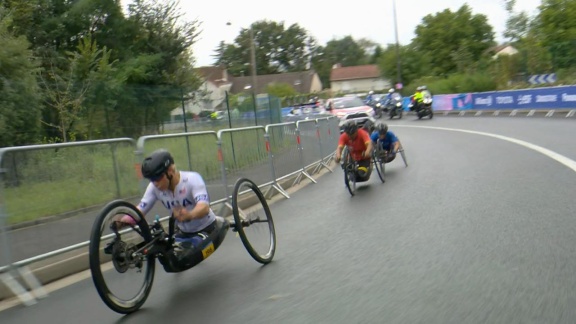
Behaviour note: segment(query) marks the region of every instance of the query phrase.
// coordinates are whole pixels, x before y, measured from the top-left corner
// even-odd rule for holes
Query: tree
[[[404,46],[400,46],[399,51],[401,59],[401,75],[403,84],[408,85],[413,81],[425,75],[429,70],[429,64],[425,55],[418,51],[411,45]],[[379,67],[382,74],[386,79],[393,80],[397,80],[397,57],[395,44],[389,44],[382,53],[378,62]]]
[[[59,131],[63,142],[67,142],[71,130],[73,125],[80,117],[81,112],[84,106],[84,101],[91,82],[89,75],[97,64],[101,51],[97,49],[96,44],[92,42],[91,38],[85,38],[78,46],[78,52],[68,52],[69,69],[65,70],[52,66],[50,70],[46,72],[42,78],[42,83],[45,96],[46,104],[55,110],[58,122],[54,123],[43,121],[47,126],[55,128]]]
[[[293,96],[297,94],[296,90],[289,84],[285,83],[271,83],[273,84],[269,84],[266,88],[266,93],[281,98],[291,96]]]
[[[343,66],[355,66],[365,64],[366,52],[351,36],[346,36],[340,39],[334,39],[328,42],[324,50],[324,54],[326,59],[333,64],[339,63]]]
[[[29,48],[31,44],[22,36],[16,37],[10,30],[12,26],[12,20],[1,7],[0,10],[0,56],[0,147],[22,145],[36,141],[40,131],[40,114],[41,106],[36,75],[38,71],[39,64]]]
[[[548,50],[552,56],[552,62],[553,68],[567,68],[576,65],[576,1],[554,0],[543,0],[533,28],[534,36],[538,39],[542,46]]]
[[[517,14],[514,10],[516,0],[504,0],[505,6],[508,16],[506,23],[506,28],[503,34],[504,38],[505,37],[512,43],[516,42],[526,36],[529,30],[530,20],[529,16],[523,11]]]
[[[257,75],[287,72],[292,72],[305,70],[309,64],[312,53],[316,50],[314,39],[309,36],[306,30],[295,24],[285,27],[283,22],[276,22],[263,20],[253,23],[250,28],[243,28],[235,39],[233,44],[226,44],[222,42],[216,47],[214,56],[216,60],[215,65],[224,64],[232,75],[238,76],[250,74],[251,29],[252,30],[255,48]]]
[[[147,0],[135,0],[129,7],[129,15],[127,23],[136,34],[129,44],[123,46],[129,47],[134,54],[118,63],[118,73],[124,76],[127,84],[122,96],[118,98],[118,104],[112,120],[116,122],[113,128],[119,130],[130,136],[139,136],[146,127],[151,131],[157,131],[160,124],[169,117],[170,111],[181,104],[182,93],[191,93],[198,89],[200,82],[198,77],[193,71],[193,62],[192,47],[198,36],[199,24],[197,20],[187,21],[182,19],[183,14],[177,6],[177,1]],[[129,119],[130,123],[121,122]]]
[[[431,65],[431,75],[447,75],[458,71],[457,59],[461,61],[466,57],[466,61],[478,61],[486,50],[494,45],[494,34],[491,26],[488,24],[486,16],[480,14],[472,15],[469,5],[464,5],[454,12],[447,9],[434,15],[428,15],[423,18],[422,23],[416,27],[416,36],[413,41],[416,50],[420,51],[429,58]]]
[[[380,46],[380,45],[369,39],[365,38],[361,38],[355,41],[358,45],[364,52],[366,56],[363,63],[361,64],[374,64],[376,61],[377,57],[381,51],[382,50]]]
[[[330,75],[332,67],[334,62],[329,59],[325,52],[325,47],[321,46],[317,46],[313,56],[311,62],[313,69],[317,72],[320,79],[322,83],[325,88],[330,88]]]

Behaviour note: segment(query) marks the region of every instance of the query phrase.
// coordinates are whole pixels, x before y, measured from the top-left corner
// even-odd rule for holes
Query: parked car
[[[339,97],[337,98],[333,98],[328,101],[326,108],[329,113],[339,118],[340,120],[340,126],[341,130],[344,123],[349,120],[355,120],[359,125],[363,125],[368,120],[375,122],[373,108],[365,104],[363,100],[357,97]]]

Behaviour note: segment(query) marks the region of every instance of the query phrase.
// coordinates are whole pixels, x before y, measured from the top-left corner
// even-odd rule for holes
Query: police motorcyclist
[[[414,105],[411,110],[418,112],[422,104],[423,100],[422,86],[420,86],[416,88],[416,91],[414,95],[413,94],[413,99]]]
[[[388,93],[385,98],[384,106],[386,107],[390,104],[396,89],[392,88],[390,89],[389,89]]]
[[[365,99],[365,103],[370,103],[373,99],[374,90],[373,92],[372,90],[370,91],[369,92]]]

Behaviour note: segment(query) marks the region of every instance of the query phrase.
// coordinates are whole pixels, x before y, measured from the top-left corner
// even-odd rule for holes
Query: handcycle
[[[389,155],[394,155],[400,153],[401,156],[406,168],[408,166],[408,162],[405,153],[404,149],[401,142],[400,143],[399,148],[395,153],[391,153],[383,149],[380,140],[378,140],[375,146],[375,154],[378,158],[380,160],[385,164],[388,159]]]
[[[344,172],[344,181],[347,188],[350,194],[354,197],[356,190],[356,184],[360,182],[364,182],[369,180],[369,177],[362,179],[358,177],[357,170],[359,165],[357,161],[353,159],[348,146],[343,149],[341,161],[341,166]],[[377,149],[375,148],[372,153],[371,162],[370,168],[374,167],[377,171],[379,177],[382,183],[386,182],[385,181],[384,175],[385,169],[385,165],[382,160],[378,158],[377,153]]]
[[[264,196],[255,183],[248,179],[242,177],[235,184],[232,196],[232,209],[233,223],[222,217],[217,216],[215,227],[199,246],[191,250],[179,264],[172,264],[174,259],[173,248],[175,230],[173,214],[168,218],[169,228],[166,232],[158,215],[150,225],[135,206],[125,200],[116,200],[109,203],[104,207],[94,222],[91,233],[89,248],[89,261],[93,282],[103,302],[112,310],[122,314],[134,313],[143,305],[151,291],[157,258],[167,272],[180,272],[191,268],[206,259],[220,246],[229,228],[237,233],[248,252],[258,263],[267,264],[271,262],[275,253],[276,245],[275,229],[271,212]],[[116,226],[115,215],[129,215],[136,221],[136,225],[121,229]],[[253,230],[264,234],[264,238],[258,241]]]

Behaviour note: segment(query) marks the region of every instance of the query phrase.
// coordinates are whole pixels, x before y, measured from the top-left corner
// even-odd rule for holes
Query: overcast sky
[[[295,23],[305,29],[323,45],[333,39],[337,39],[350,35],[355,39],[366,38],[383,45],[395,42],[392,0],[321,1],[313,0],[272,1],[266,0],[242,0],[238,1],[226,0],[180,0],[180,5],[188,20],[196,19],[202,23],[200,38],[193,48],[196,61],[195,66],[213,65],[213,52],[221,40],[231,44],[242,28],[247,28],[253,21],[266,20],[279,22],[283,21],[286,28]],[[448,9],[455,11],[467,2],[472,9],[473,14],[485,14],[495,31],[497,41],[501,42],[507,16],[502,0],[396,0],[399,40],[400,44],[408,44],[414,36],[414,30],[424,16]],[[531,15],[535,14],[542,0],[517,0],[516,11],[525,11]],[[226,22],[232,23],[229,27]]]

